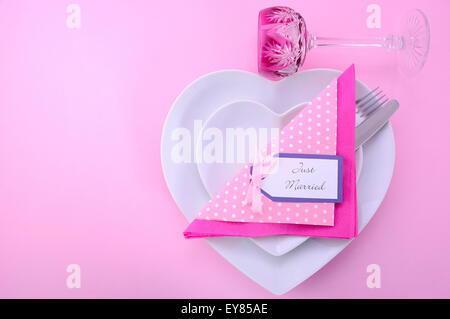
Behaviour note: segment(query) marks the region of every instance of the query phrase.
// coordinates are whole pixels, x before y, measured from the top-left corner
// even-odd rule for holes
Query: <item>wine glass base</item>
[[[408,76],[413,76],[420,72],[426,61],[428,56],[430,40],[430,29],[428,21],[424,13],[420,9],[415,9],[410,11],[403,17],[400,30],[401,46],[398,51],[398,66],[401,71]]]

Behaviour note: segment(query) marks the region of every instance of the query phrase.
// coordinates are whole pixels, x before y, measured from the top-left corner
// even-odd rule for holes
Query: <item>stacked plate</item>
[[[301,72],[279,82],[269,81],[255,74],[242,71],[228,70],[211,73],[196,80],[181,93],[169,113],[163,130],[161,152],[163,170],[168,187],[178,206],[187,219],[191,221],[221,185],[216,184],[223,180],[219,175],[228,176],[239,169],[242,164],[208,163],[193,160],[202,143],[202,131],[211,128],[216,128],[224,132],[226,128],[258,128],[281,127],[308,102],[314,98],[329,82],[340,75],[340,71],[325,69],[316,69]],[[274,294],[283,294],[302,282],[324,266],[349,244],[351,240],[313,238],[294,236],[272,236],[251,239],[231,237],[206,239],[224,258],[253,280]],[[356,154],[357,170],[358,214],[359,232],[363,229],[373,216],[384,197],[390,182],[394,166],[395,148],[392,128],[389,123]],[[180,163],[174,160],[174,151],[180,129],[191,131],[192,145],[191,160]],[[369,92],[368,86],[356,80],[356,98]]]

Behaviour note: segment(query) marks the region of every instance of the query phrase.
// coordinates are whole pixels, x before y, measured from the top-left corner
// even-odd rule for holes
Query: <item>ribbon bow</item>
[[[265,175],[269,174],[275,165],[276,161],[272,156],[268,155],[259,154],[259,156],[256,156],[252,169],[251,178],[246,195],[246,197],[243,203],[245,205],[251,204],[251,211],[261,214],[263,213],[262,208],[263,208],[261,188],[261,183],[265,176]]]

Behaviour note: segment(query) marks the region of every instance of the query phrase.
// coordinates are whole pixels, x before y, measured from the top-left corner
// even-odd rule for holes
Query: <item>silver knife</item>
[[[356,127],[355,140],[355,151],[363,144],[371,138],[388,122],[390,118],[399,108],[399,104],[397,100],[390,100],[385,106],[381,107],[374,112],[366,119],[360,124]]]

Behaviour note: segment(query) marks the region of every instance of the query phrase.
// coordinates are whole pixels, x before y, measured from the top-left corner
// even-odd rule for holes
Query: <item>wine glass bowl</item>
[[[307,34],[305,21],[301,15],[288,7],[279,6],[277,7],[272,7],[261,10],[259,14],[258,33],[258,69],[261,74],[274,80],[278,80],[282,78],[296,73],[303,64],[307,50]]]

